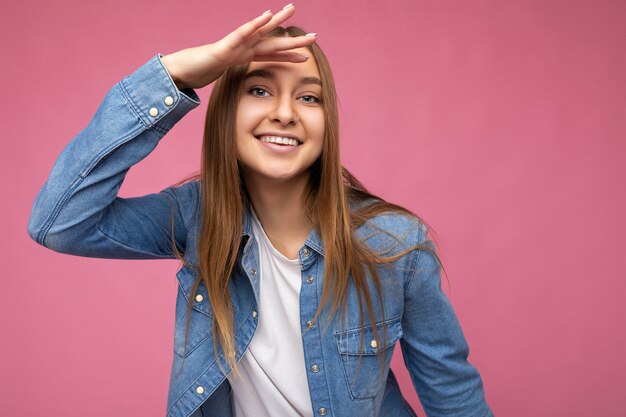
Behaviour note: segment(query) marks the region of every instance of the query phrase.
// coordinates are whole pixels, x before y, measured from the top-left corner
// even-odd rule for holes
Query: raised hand
[[[295,13],[295,5],[289,4],[274,15],[270,10],[240,26],[222,39],[214,43],[184,49],[162,57],[162,61],[175,82],[179,89],[188,88],[201,88],[216,80],[230,66],[256,61],[304,62],[308,57],[288,50],[310,45],[317,40],[317,34],[309,34],[297,37],[282,37],[264,38],[264,36]]]

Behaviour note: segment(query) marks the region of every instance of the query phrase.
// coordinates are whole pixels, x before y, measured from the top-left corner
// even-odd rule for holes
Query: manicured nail
[[[298,53],[297,54],[307,59],[308,61],[309,56],[304,54]]]
[[[287,5],[283,7],[283,11],[284,10],[293,6],[293,3],[291,3],[287,4]]]
[[[317,33],[308,33],[305,35],[304,36],[312,37],[316,37],[317,35]]]
[[[268,10],[266,11],[261,15],[264,16],[271,13],[271,10]]]

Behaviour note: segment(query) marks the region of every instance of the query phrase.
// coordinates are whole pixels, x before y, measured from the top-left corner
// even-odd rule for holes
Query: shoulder
[[[355,234],[374,252],[390,261],[389,265],[393,267],[391,276],[402,279],[393,282],[402,282],[405,295],[410,282],[423,280],[430,276],[435,276],[435,274],[420,274],[419,279],[414,278],[416,271],[420,270],[424,272],[436,272],[437,263],[438,259],[434,243],[429,236],[429,230],[425,222],[417,216],[410,212],[400,212],[389,209],[373,215],[355,229]]]
[[[182,184],[168,187],[160,192],[165,193],[171,197],[175,202],[184,220],[185,225],[188,226],[194,222],[199,212],[199,197],[200,193],[199,180],[193,179]]]
[[[380,251],[395,247],[394,251],[400,252],[417,245],[424,244],[429,241],[427,225],[417,216],[410,212],[401,212],[395,211],[390,208],[369,217],[368,219],[355,229],[355,233],[371,247]],[[353,207],[354,209],[366,207],[367,205],[376,202],[368,200]]]

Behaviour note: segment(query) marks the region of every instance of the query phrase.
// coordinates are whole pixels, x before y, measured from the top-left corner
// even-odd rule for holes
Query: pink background
[[[470,359],[482,373],[488,402],[497,416],[626,416],[626,332],[625,281],[626,185],[626,7],[623,1],[395,1],[347,2],[320,0],[296,2],[297,13],[289,22],[316,32],[332,63],[340,95],[343,163],[378,195],[414,210],[434,226],[449,277],[452,301],[471,349]],[[1,114],[3,131],[0,177],[5,194],[1,205],[0,356],[0,409],[5,416],[164,416],[172,353],[177,261],[129,261],[89,259],[57,254],[35,244],[25,232],[32,203],[62,148],[89,121],[110,86],[154,55],[215,41],[241,23],[283,2],[111,0],[102,2],[40,1],[2,2]],[[199,90],[203,104],[179,123],[152,154],[130,171],[120,195],[133,196],[158,191],[198,168],[203,118],[210,89]],[[393,364],[411,404],[419,405],[398,349]]]

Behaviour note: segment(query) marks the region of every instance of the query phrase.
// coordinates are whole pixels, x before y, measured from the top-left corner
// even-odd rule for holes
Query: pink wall
[[[319,42],[331,59],[337,80],[341,106],[344,164],[375,192],[418,213],[435,227],[452,289],[451,298],[471,348],[470,360],[479,367],[494,414],[502,416],[623,416],[626,411],[626,360],[625,253],[626,171],[626,7],[622,1],[448,1],[344,2],[322,0],[296,2],[297,12],[291,22],[319,34]],[[61,149],[88,122],[109,87],[154,55],[216,40],[240,23],[270,7],[276,11],[284,2],[224,1],[31,1],[2,3],[0,87],[4,150],[0,155],[0,176],[5,193],[2,209],[0,304],[0,408],[6,416],[164,416],[172,346],[177,261],[123,261],[88,259],[57,254],[34,244],[25,231],[33,200]],[[209,90],[200,90],[203,104],[180,123],[148,158],[131,170],[120,195],[140,195],[164,188],[198,167],[202,120]],[[398,350],[393,364],[413,405],[418,403]]]

